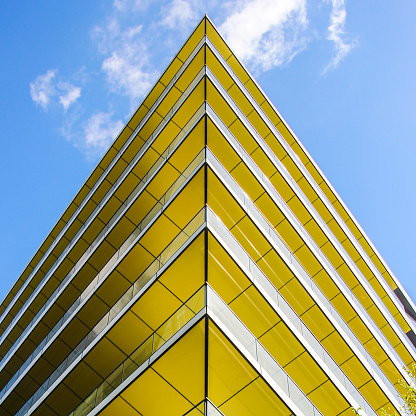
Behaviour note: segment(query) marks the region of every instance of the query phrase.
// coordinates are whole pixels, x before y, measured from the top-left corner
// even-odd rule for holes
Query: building
[[[247,71],[229,49],[208,18],[204,17],[75,197],[4,300],[0,310],[0,415],[88,415],[263,415],[351,415],[350,407],[361,407],[363,415],[378,415],[382,407],[400,410],[398,378],[409,380],[403,367],[415,362],[415,306],[318,167]]]

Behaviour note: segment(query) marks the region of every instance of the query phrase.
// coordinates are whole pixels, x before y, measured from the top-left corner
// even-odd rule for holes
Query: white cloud
[[[113,113],[108,113],[100,112],[91,116],[84,125],[83,131],[84,135],[74,143],[76,147],[80,148],[88,157],[93,158],[100,156],[104,153],[120,131],[124,124],[121,120],[112,120]]]
[[[118,11],[122,12],[131,11],[135,11],[138,9],[143,9],[147,8],[150,2],[150,0],[114,0],[113,3],[114,8]]]
[[[59,89],[65,93],[59,96],[59,101],[63,107],[65,111],[74,103],[78,100],[77,99],[81,96],[81,87],[77,87],[67,82],[59,82],[58,85]]]
[[[66,81],[57,80],[57,70],[49,70],[43,75],[39,75],[34,82],[30,83],[30,92],[32,100],[37,104],[39,104],[45,111],[53,103],[52,98],[58,96],[59,102],[63,107],[65,112],[81,95],[81,87],[78,87]]]
[[[287,0],[283,1],[269,0],[241,0],[233,3],[229,2],[225,3],[226,10],[233,10],[220,27],[220,31],[224,36],[237,56],[250,66],[258,70],[267,70],[290,62],[297,53],[304,49],[306,41],[302,36],[308,25],[306,10],[306,0]]]
[[[30,83],[30,91],[31,97],[34,102],[39,105],[46,111],[52,97],[56,94],[56,90],[54,84],[54,79],[56,74],[56,70],[49,70],[43,75],[39,75],[34,82]]]
[[[150,88],[155,80],[157,75],[155,71],[149,66],[149,55],[146,44],[141,40],[142,29],[142,25],[130,27],[122,31],[117,20],[112,20],[104,27],[95,28],[93,35],[97,41],[101,53],[107,56],[103,61],[101,68],[106,75],[111,90],[122,94],[130,98],[132,106],[136,106],[138,99],[142,98]]]
[[[326,73],[329,69],[334,68],[338,65],[340,61],[344,59],[347,54],[356,46],[356,42],[349,43],[344,39],[345,35],[346,11],[345,0],[324,0],[332,4],[332,9],[330,17],[330,24],[328,28],[329,35],[328,33],[327,39],[334,42],[335,55],[322,73]]]
[[[195,23],[197,19],[197,15],[194,9],[192,4],[188,1],[184,0],[173,0],[163,11],[162,13],[164,16],[161,24],[170,28],[171,29],[179,29],[187,26],[192,23]]]

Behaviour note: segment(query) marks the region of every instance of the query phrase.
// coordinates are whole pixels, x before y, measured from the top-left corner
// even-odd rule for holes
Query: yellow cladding
[[[115,400],[100,413],[101,416],[108,416],[117,414],[128,415],[131,409],[135,409],[133,414],[145,414],[151,416],[157,416],[165,414],[181,416],[192,408],[204,398],[204,374],[205,332],[204,322],[201,322],[176,343],[136,380]]]
[[[210,400],[225,414],[233,414],[229,412],[234,412],[239,415],[251,415],[255,414],[270,415],[292,415],[291,411],[285,406],[279,398],[263,380],[259,376],[243,357],[219,330],[213,324],[209,324],[208,351],[209,355],[208,368],[208,390]]]
[[[394,385],[402,374],[342,293],[298,226],[303,226],[407,365],[414,360],[396,333],[338,251],[338,246],[330,241],[294,189],[299,186],[406,333],[410,327],[333,215],[305,176],[302,164],[306,167],[393,288],[393,280],[305,152],[255,82],[233,54],[209,20],[204,18],[173,60],[75,198],[0,307],[2,312],[78,206],[84,206],[42,267],[0,326],[1,334],[32,291],[99,204],[100,210],[6,339],[0,346],[3,356],[81,256],[91,256],[76,271],[71,281],[0,374],[0,390],[76,299],[83,301],[77,310],[1,406],[13,415],[83,339],[95,339],[94,343],[32,415],[65,414],[85,414],[107,398],[100,415],[191,415],[204,414],[203,400],[208,398],[226,415],[289,415],[293,414],[267,381],[267,365],[260,373],[250,354],[215,320],[224,318],[213,316],[205,282],[224,300],[224,315],[233,312],[279,364],[304,393],[323,415],[348,415],[350,404],[315,358],[313,340],[302,325],[306,325],[376,412],[392,405],[380,387],[332,323],[291,269],[296,258]],[[201,227],[210,211],[221,221],[228,230],[222,234]],[[275,232],[292,252],[290,259],[278,255]],[[294,181],[287,181],[268,152],[267,146],[275,153]],[[123,153],[117,153],[140,123],[142,127]],[[216,118],[203,111],[210,106],[227,128],[216,127]],[[284,139],[300,157],[301,165],[284,149]],[[294,224],[287,218],[288,207],[301,224]],[[265,120],[264,113],[283,136],[283,141]],[[306,338],[297,339],[289,318]],[[215,171],[217,161],[225,167],[230,175]],[[87,194],[98,181],[102,182],[87,201]],[[206,160],[206,145],[216,161]],[[260,216],[268,222],[270,228],[264,231]],[[123,382],[117,397],[108,397]],[[237,243],[245,254],[233,253]],[[279,295],[294,309],[291,313]],[[132,171],[121,181],[126,168]],[[235,139],[242,147],[234,151]],[[257,221],[250,213],[257,208]],[[268,278],[275,288],[267,288]],[[114,158],[115,164],[104,173]],[[270,182],[276,193],[269,192]],[[263,350],[256,344],[256,354]],[[201,42],[205,34],[209,43]],[[216,59],[218,51],[224,60]],[[221,84],[225,92],[215,86]]]

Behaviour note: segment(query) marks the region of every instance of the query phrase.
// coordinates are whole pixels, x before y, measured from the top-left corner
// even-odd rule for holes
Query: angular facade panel
[[[334,190],[263,92],[227,46],[209,19],[205,16],[87,180],[2,303],[0,310],[0,415],[225,415],[342,415],[360,406],[364,415],[377,415],[386,407],[400,412],[400,378],[410,381],[404,367],[416,362],[414,305]]]

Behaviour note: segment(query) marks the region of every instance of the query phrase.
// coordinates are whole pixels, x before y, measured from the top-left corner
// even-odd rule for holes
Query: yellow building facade
[[[383,407],[401,412],[399,379],[410,381],[404,367],[415,362],[415,309],[413,303],[321,171],[248,72],[231,51],[208,18],[204,17],[84,184],[0,306],[0,415],[72,416],[201,415],[247,416],[252,415],[352,415],[350,407],[359,408],[363,415],[377,415]]]

